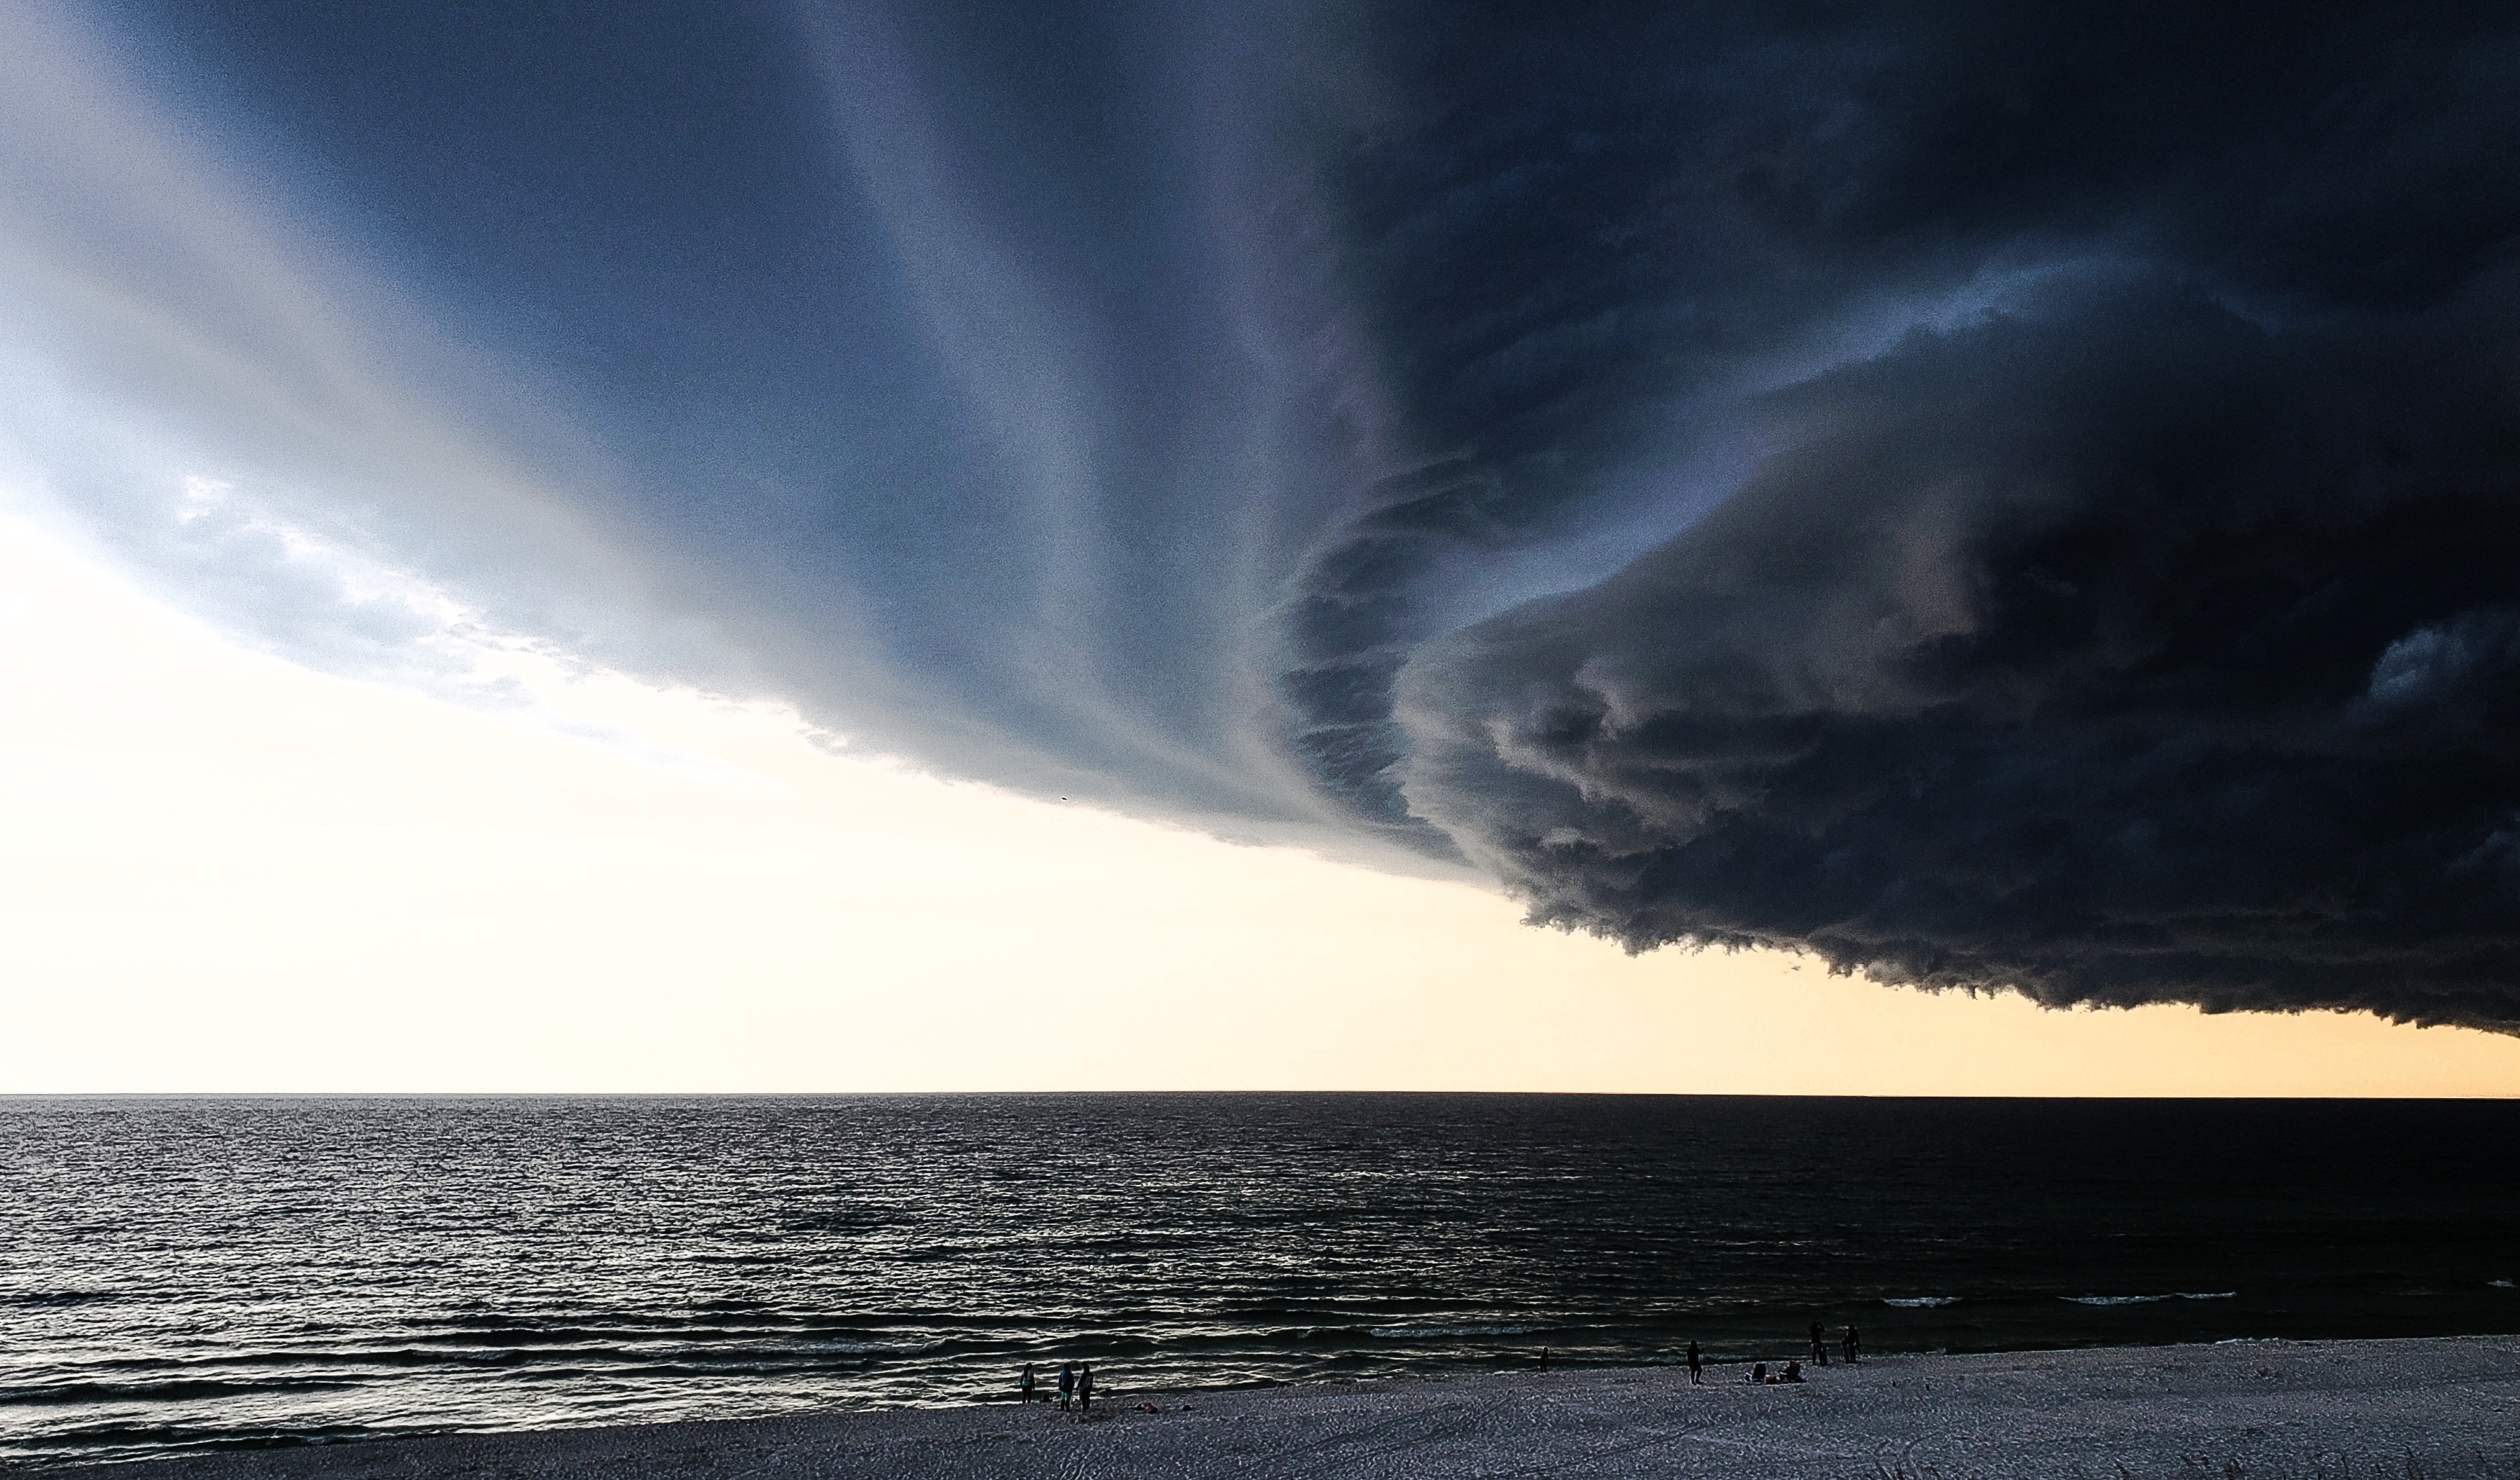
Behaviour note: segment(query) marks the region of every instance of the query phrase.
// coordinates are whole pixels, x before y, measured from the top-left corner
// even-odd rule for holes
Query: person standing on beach
[[[1078,1394],[1080,1411],[1090,1413],[1094,1384],[1093,1368],[1090,1364],[1085,1364],[1078,1380]]]
[[[1701,1351],[1698,1343],[1691,1339],[1687,1348],[1686,1359],[1692,1385],[1702,1385],[1702,1371]]]
[[[1058,1382],[1058,1407],[1060,1411],[1066,1411],[1070,1408],[1071,1398],[1075,1385],[1075,1372],[1070,1365],[1062,1365]]]
[[[1856,1327],[1849,1323],[1845,1328],[1842,1344],[1845,1359],[1850,1365],[1858,1361],[1861,1348],[1860,1336]]]
[[[1827,1362],[1827,1349],[1824,1325],[1816,1320],[1810,1325],[1808,1331],[1811,1355],[1816,1365],[1825,1366]]]
[[[1034,1365],[1028,1362],[1024,1367],[1019,1381],[1020,1402],[1028,1406],[1033,1399],[1037,1383]]]

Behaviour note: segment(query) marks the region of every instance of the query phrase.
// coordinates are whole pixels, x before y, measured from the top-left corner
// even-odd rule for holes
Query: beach
[[[949,1477],[1345,1477],[1507,1476],[2008,1477],[2153,1475],[2460,1477],[2520,1475],[2520,1335],[2349,1341],[2231,1341],[2201,1345],[1970,1355],[1885,1355],[1810,1370],[1803,1384],[1750,1386],[1742,1365],[1712,1366],[1698,1388],[1680,1366],[1582,1368],[1187,1393],[1135,1393],[1113,1372],[1092,1417],[1016,1403],[796,1415],[751,1420],[435,1436],[46,1470],[50,1476],[125,1480],[364,1480],[434,1475],[629,1480],[945,1480]]]

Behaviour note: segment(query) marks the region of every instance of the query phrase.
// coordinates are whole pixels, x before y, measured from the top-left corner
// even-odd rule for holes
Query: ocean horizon
[[[1482,1370],[1672,1362],[1692,1339],[1718,1364],[1803,1356],[1809,1324],[1859,1328],[1868,1351],[1963,1352],[2276,1337],[2336,1338],[2520,1331],[2520,1193],[2502,1163],[2520,1102],[2497,1100],[1948,1099],[1576,1095],[1078,1093],[1026,1095],[0,1097],[0,1458],[37,1464],[431,1432],[592,1425],[1011,1399],[1021,1367],[1092,1362],[1105,1394]]]

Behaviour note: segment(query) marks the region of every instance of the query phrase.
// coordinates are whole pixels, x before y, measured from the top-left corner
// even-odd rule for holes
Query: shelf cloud
[[[21,415],[14,445],[134,560],[211,606],[244,599],[158,557],[181,478],[213,480],[514,630],[628,670],[787,699],[863,745],[995,783],[1417,870],[1485,870],[1551,922],[1630,945],[1785,946],[1899,983],[2021,991],[2043,1002],[2367,1009],[2403,1019],[2520,1030],[2520,21],[2490,5],[2125,7],[2085,17],[1990,4],[988,6],[926,3],[611,8],[546,0],[307,20],[230,0],[160,0],[114,18],[18,22],[19,63],[80,126],[44,132],[29,103],[0,243],[22,266],[22,354],[82,426]],[[236,327],[251,292],[274,303],[294,336]],[[254,630],[291,649],[280,606]]]

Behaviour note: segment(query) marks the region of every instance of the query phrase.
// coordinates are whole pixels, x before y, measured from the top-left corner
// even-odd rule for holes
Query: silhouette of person
[[[1094,1385],[1093,1369],[1090,1364],[1085,1364],[1078,1380],[1078,1393],[1080,1410],[1090,1413]]]
[[[1860,1336],[1856,1327],[1850,1324],[1845,1327],[1842,1345],[1845,1359],[1850,1364],[1856,1363],[1859,1359],[1861,1348]]]
[[[1550,1349],[1544,1346],[1540,1355],[1539,1367],[1542,1371],[1548,1370],[1550,1363]]]
[[[1810,1325],[1808,1331],[1811,1355],[1817,1364],[1825,1366],[1826,1358],[1826,1347],[1824,1327],[1822,1323],[1815,1321]]]
[[[1058,1408],[1062,1411],[1066,1411],[1070,1408],[1072,1395],[1075,1385],[1075,1372],[1070,1365],[1062,1365],[1059,1375],[1058,1388]]]
[[[1702,1384],[1702,1369],[1700,1345],[1693,1340],[1688,1344],[1686,1358],[1692,1385]]]
[[[1801,1363],[1797,1361],[1789,1361],[1786,1365],[1780,1380],[1787,1383],[1798,1383],[1804,1381]]]
[[[1019,1382],[1020,1402],[1028,1406],[1033,1399],[1037,1383],[1034,1365],[1028,1362],[1023,1368]]]

